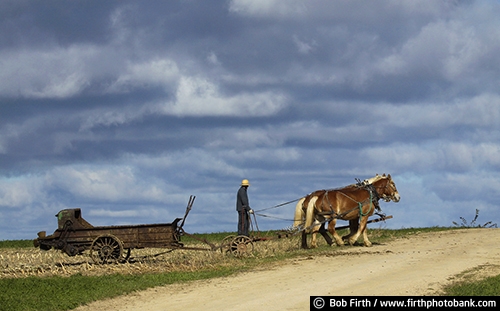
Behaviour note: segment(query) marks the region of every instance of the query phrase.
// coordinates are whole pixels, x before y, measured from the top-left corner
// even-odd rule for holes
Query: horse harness
[[[323,203],[330,207],[331,212],[322,212],[317,214],[324,216],[325,215],[330,215],[335,218],[342,219],[346,215],[357,209],[359,210],[359,218],[368,215],[372,211],[373,206],[377,211],[381,211],[379,203],[380,197],[373,184],[366,184],[363,182],[357,181],[359,182],[355,185],[359,188],[368,191],[369,195],[370,206],[369,210],[364,214],[362,208],[365,201],[359,202],[340,190],[336,190],[349,199],[359,204],[358,206],[350,210],[340,214],[337,214],[334,209],[329,200],[328,195],[329,190],[325,190],[325,194],[323,197]]]

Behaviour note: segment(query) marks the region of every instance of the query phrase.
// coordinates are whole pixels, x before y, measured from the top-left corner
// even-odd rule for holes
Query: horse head
[[[393,180],[392,179],[389,173],[386,177],[385,173],[384,175],[377,175],[372,183],[374,186],[380,198],[387,202],[393,201],[394,202],[400,202],[400,196]]]

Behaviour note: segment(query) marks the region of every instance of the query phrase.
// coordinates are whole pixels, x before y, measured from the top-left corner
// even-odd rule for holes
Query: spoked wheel
[[[222,253],[230,251],[230,248],[232,240],[237,236],[233,235],[230,235],[228,236],[227,236],[222,240],[220,248]]]
[[[123,256],[123,247],[121,242],[116,236],[110,235],[104,235],[96,238],[93,242],[90,251],[90,256],[96,264],[109,264],[114,263],[121,262],[125,259]]]
[[[241,257],[252,254],[254,248],[252,239],[246,236],[242,235],[235,237],[231,242],[230,246],[230,250],[233,255],[237,257]]]

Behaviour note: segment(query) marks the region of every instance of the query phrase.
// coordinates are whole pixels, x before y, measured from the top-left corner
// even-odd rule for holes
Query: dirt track
[[[243,273],[235,276],[156,288],[105,301],[100,301],[77,309],[78,311],[99,310],[115,311],[136,310],[148,311],[159,310],[304,310],[309,309],[309,296],[314,295],[432,295],[457,275],[467,270],[480,267],[466,277],[493,275],[500,274],[500,247],[498,243],[500,229],[470,229],[447,231],[430,234],[420,234],[388,243],[367,248],[359,247],[344,247],[337,256],[295,259],[273,269]]]

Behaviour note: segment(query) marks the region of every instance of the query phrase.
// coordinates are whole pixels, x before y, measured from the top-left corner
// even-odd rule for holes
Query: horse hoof
[[[336,241],[335,244],[336,245],[340,247],[345,246],[345,241]]]

